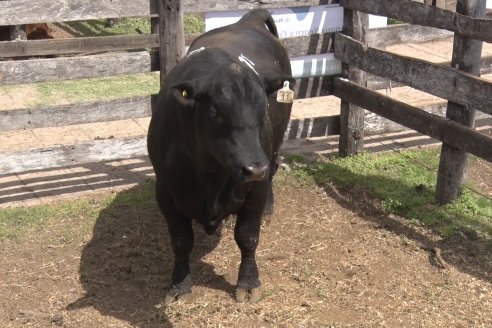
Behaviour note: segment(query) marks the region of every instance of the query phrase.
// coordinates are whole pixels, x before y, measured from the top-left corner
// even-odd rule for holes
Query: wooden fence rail
[[[381,48],[397,44],[415,42],[424,42],[453,36],[453,32],[432,27],[417,25],[398,24],[394,25],[390,25],[385,27],[371,29],[368,31],[366,40],[368,45],[378,48]]]
[[[153,61],[152,54],[147,51],[141,51],[139,52],[125,52],[98,54],[94,55],[54,58],[47,58],[16,61],[0,61],[0,84],[18,84],[62,81],[80,79],[103,77],[126,74],[134,74],[152,71]]]
[[[4,57],[8,58],[15,57],[25,57],[55,55],[82,54],[87,54],[138,49],[155,48],[159,46],[159,34],[147,34],[145,35],[132,35],[110,36],[88,37],[82,37],[61,39],[31,40],[25,40],[13,42],[7,41],[0,42],[0,54]]]
[[[488,161],[492,162],[492,139],[469,128],[453,121],[428,113],[420,109],[378,93],[342,78],[335,78],[335,82],[334,95],[349,102],[357,105],[386,118],[426,135],[447,143],[459,149],[476,155]]]
[[[95,140],[71,145],[60,145],[32,150],[27,150],[6,152],[2,152],[2,159],[0,162],[0,173],[5,173],[22,172],[57,167],[63,167],[77,164],[94,163],[125,158],[129,158],[146,155],[146,137],[139,137],[137,138]]]
[[[150,96],[146,96],[105,101],[99,101],[91,103],[72,104],[53,107],[46,107],[30,109],[19,109],[0,111],[0,131],[9,131],[21,129],[29,129],[66,126],[70,125],[121,120],[148,117],[151,115],[152,102],[155,95]]]
[[[484,19],[485,11],[481,18],[476,18],[417,2],[410,0],[340,0],[340,4],[346,8],[372,14],[390,17],[404,21],[408,23],[445,29],[450,31],[457,32],[464,36],[482,40],[488,42],[492,42],[492,20]]]
[[[392,88],[406,85],[404,83],[393,81],[387,78],[379,76],[372,74],[367,74],[367,87],[374,90],[378,90]],[[485,55],[487,56],[482,56],[480,66],[480,75],[483,75],[492,73],[492,55]],[[438,64],[439,66],[446,67],[451,67],[451,61],[447,61]]]
[[[360,42],[342,34],[337,34],[335,41],[335,57],[344,62],[376,75],[382,76],[432,94],[476,109],[492,115],[492,83],[476,76],[451,67],[435,64],[427,61],[404,56],[365,46]]]

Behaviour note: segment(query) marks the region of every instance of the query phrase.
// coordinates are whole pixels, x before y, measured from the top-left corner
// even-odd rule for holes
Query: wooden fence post
[[[467,163],[468,153],[462,151],[447,144],[443,143],[441,153],[436,186],[436,201],[441,204],[448,203],[457,198],[465,172]],[[456,32],[454,38],[452,61],[451,66],[475,75],[480,75],[480,66],[482,46],[482,41],[463,37]],[[446,117],[461,124],[474,128],[475,118],[475,109],[468,107],[449,101],[447,107]],[[485,17],[486,10],[485,1],[481,0],[458,0],[456,10],[460,14],[481,18]]]
[[[154,71],[160,71],[160,55],[159,57],[160,46],[159,48],[155,48],[150,51],[151,55],[151,70]],[[155,17],[151,17],[151,34],[156,34],[160,35],[159,26],[159,16]],[[158,94],[154,94],[152,95],[151,96],[151,113],[153,114],[155,111],[157,107]],[[162,80],[160,80],[160,84],[162,87]]]
[[[347,156],[356,154],[362,151],[363,147],[364,125],[364,109],[350,103],[346,101],[342,100],[340,114],[340,129],[339,150],[340,156]],[[366,44],[366,37],[368,26],[368,14],[348,9],[344,9],[343,33],[353,38]],[[346,78],[355,83],[366,86],[366,76],[365,72],[353,66],[342,64],[342,75]]]
[[[151,69],[152,71],[156,71],[160,70],[159,55],[159,48],[155,48],[151,50]],[[151,17],[151,34],[155,34],[159,35],[159,18],[158,16],[156,17]]]
[[[183,17],[183,1],[179,0],[158,0],[159,26],[159,35],[160,43],[159,47],[160,51],[159,57],[160,69],[160,81],[162,87],[165,78],[167,74],[178,61],[183,57],[185,48]]]

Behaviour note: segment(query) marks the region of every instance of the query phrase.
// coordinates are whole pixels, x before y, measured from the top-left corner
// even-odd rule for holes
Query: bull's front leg
[[[183,298],[191,294],[191,286],[190,257],[194,242],[194,234],[191,220],[179,214],[174,205],[164,201],[158,201],[161,210],[166,219],[170,236],[172,248],[174,255],[174,266],[171,281],[171,285],[164,299],[164,306],[175,300]]]
[[[164,304],[168,304],[174,300],[182,298],[192,293],[191,288],[190,257],[194,241],[194,237],[191,220],[183,218],[170,218],[172,219],[167,219],[175,261],[171,281],[171,286],[165,297]]]
[[[259,278],[259,273],[255,257],[256,251],[259,241],[259,236],[262,218],[268,193],[268,183],[264,182],[262,187],[251,192],[246,199],[244,204],[238,214],[235,229],[234,236],[241,253],[241,261],[239,269],[238,278],[235,297],[238,302],[248,301],[252,303],[257,302],[261,299],[262,295],[261,284]]]

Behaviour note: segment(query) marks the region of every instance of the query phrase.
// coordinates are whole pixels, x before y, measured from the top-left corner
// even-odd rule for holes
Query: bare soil
[[[405,219],[386,215],[379,210],[377,202],[356,187],[344,192],[331,185],[316,185],[311,182],[302,182],[281,171],[275,182],[276,211],[263,225],[258,257],[265,297],[257,304],[239,304],[234,301],[233,294],[240,257],[233,238],[233,219],[227,221],[216,236],[207,236],[196,226],[196,242],[192,263],[194,284],[192,301],[174,303],[167,307],[161,306],[173,265],[166,225],[152,201],[130,205],[120,200],[140,194],[151,188],[151,184],[143,184],[117,194],[115,200],[101,210],[95,221],[83,217],[70,217],[34,229],[21,238],[0,241],[2,256],[0,262],[0,327],[7,327],[335,327],[492,327],[492,252],[478,236],[458,236],[449,240],[442,240],[431,232],[408,223]],[[441,250],[446,267],[442,267],[432,250],[435,246]],[[96,210],[100,206],[101,198],[92,194],[90,200]]]
[[[39,93],[34,85],[22,85],[18,86],[12,86],[4,87],[0,88],[0,110],[7,110],[18,109],[28,107],[35,103],[39,97]]]

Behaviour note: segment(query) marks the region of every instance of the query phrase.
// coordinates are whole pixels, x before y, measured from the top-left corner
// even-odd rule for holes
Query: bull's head
[[[267,116],[268,95],[281,88],[284,79],[292,80],[292,77],[260,77],[253,71],[237,63],[232,63],[217,68],[205,77],[200,77],[171,87],[172,96],[176,98],[182,107],[188,114],[190,131],[193,135],[193,150],[197,165],[207,172],[213,173],[227,171],[228,175],[238,182],[259,181],[266,179],[269,175],[271,152],[270,122]]]

